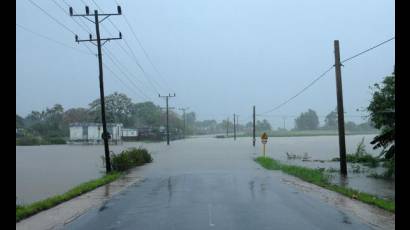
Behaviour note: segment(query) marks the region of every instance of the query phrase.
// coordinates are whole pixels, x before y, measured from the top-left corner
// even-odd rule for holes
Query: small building
[[[122,140],[126,141],[137,140],[138,136],[138,131],[135,129],[126,128],[122,129]]]
[[[70,134],[69,143],[98,144],[103,143],[102,136],[103,129],[101,123],[71,123],[69,126]],[[111,137],[108,141],[112,144],[117,144],[121,142],[122,128],[123,125],[119,123],[107,123],[107,131]]]

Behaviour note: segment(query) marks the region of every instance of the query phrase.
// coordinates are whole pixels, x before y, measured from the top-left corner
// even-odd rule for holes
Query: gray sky
[[[240,124],[251,120],[252,105],[256,106],[257,113],[267,111],[294,95],[334,63],[333,41],[339,39],[342,60],[394,36],[394,1],[378,0],[314,1],[224,0],[192,1],[188,0],[172,1],[167,0],[129,1],[119,0],[123,12],[128,19],[136,34],[161,76],[159,76],[145,56],[142,50],[122,16],[111,16],[111,20],[121,31],[125,40],[108,42],[104,47],[116,57],[126,69],[123,74],[105,54],[104,62],[127,86],[123,85],[108,69],[104,69],[106,95],[116,91],[126,93],[135,102],[150,100],[157,104],[164,105],[164,100],[158,98],[158,94],[176,93],[177,97],[170,99],[170,106],[189,107],[196,112],[198,119],[232,119],[233,113],[239,114]],[[16,0],[16,22],[21,26],[75,48],[71,49],[28,32],[16,25],[16,112],[23,117],[33,110],[41,110],[60,102],[66,109],[74,107],[86,107],[88,103],[99,97],[97,58],[89,54],[84,44],[75,43],[73,34],[51,19],[27,0]],[[370,85],[379,82],[394,70],[394,40],[346,63],[342,72],[346,120],[361,121],[355,109],[367,106],[371,97]],[[333,70],[311,88],[289,103],[266,117],[274,127],[283,125],[282,115],[297,115],[312,107],[320,116],[325,115],[336,107],[335,74]],[[63,11],[51,0],[33,0],[50,14],[84,39],[89,35],[69,17],[66,2],[78,13],[84,13],[84,4],[79,0],[54,0],[67,11]],[[103,12],[116,12],[115,0],[97,0]],[[103,37],[118,34],[117,29],[107,19],[101,29]],[[128,43],[147,75],[139,69],[125,42]],[[85,24],[94,31],[94,25],[83,19],[75,18],[81,25]],[[97,6],[90,0],[85,0],[93,11]],[[293,126],[293,117],[286,119],[287,127]],[[127,77],[134,81],[138,91],[129,81]],[[95,54],[96,46],[88,44]],[[120,46],[129,52],[128,56]],[[322,124],[324,117],[319,117]],[[138,90],[143,91],[146,98]]]

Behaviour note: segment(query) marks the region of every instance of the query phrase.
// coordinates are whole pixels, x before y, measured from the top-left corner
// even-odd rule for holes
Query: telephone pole
[[[174,95],[168,94],[170,95],[162,96],[159,94],[160,99],[161,97],[166,98],[166,121],[167,137],[167,145],[171,144],[170,143],[170,139],[169,124],[169,112],[168,101],[170,97],[174,97],[176,96],[174,92]]]
[[[78,35],[75,35],[75,40],[77,43],[84,42],[90,42],[97,46],[99,66],[99,79],[100,93],[101,113],[101,117],[103,129],[102,138],[104,142],[105,157],[106,171],[108,174],[111,170],[111,165],[109,151],[109,147],[108,140],[110,139],[110,135],[107,130],[105,111],[104,85],[103,78],[103,73],[102,54],[101,47],[108,41],[122,39],[122,35],[119,31],[119,38],[101,38],[100,35],[99,24],[109,17],[115,15],[121,15],[121,7],[117,6],[117,14],[99,14],[98,10],[94,10],[94,14],[90,14],[88,6],[85,7],[86,14],[73,14],[73,9],[71,6],[69,9],[70,16],[75,17],[83,17],[95,24],[96,34],[96,39],[93,39],[91,34],[89,35],[89,39],[81,40],[78,39]],[[100,15],[105,17],[101,20],[99,20]],[[88,18],[90,17],[94,17],[94,20]],[[103,42],[101,45],[101,40]],[[97,44],[94,43],[97,42]]]
[[[340,158],[340,171],[343,176],[347,176],[346,154],[345,137],[344,116],[343,101],[342,88],[341,71],[340,54],[339,41],[335,39],[334,43],[335,61],[336,86],[337,92],[337,99],[338,121],[339,144]]]
[[[236,121],[235,116],[235,114],[233,114],[233,120],[234,134],[234,140],[236,140],[236,124],[235,119]]]
[[[255,106],[253,106],[253,145],[255,148],[256,136],[256,132],[255,127],[256,129],[255,121],[256,117],[255,110]]]
[[[183,136],[185,140],[186,136],[186,115],[185,111],[189,109],[189,107],[185,107],[187,108],[180,108],[178,109],[183,111],[183,118],[184,122],[183,127]]]

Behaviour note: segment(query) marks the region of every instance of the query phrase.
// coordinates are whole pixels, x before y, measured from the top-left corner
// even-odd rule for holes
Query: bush
[[[112,154],[111,161],[112,166],[113,170],[120,171],[125,171],[133,167],[143,165],[143,164],[152,162],[152,158],[151,156],[146,149],[140,148],[133,148],[123,151],[119,154]]]
[[[38,145],[42,144],[42,139],[40,137],[30,136],[22,136],[24,137],[16,138],[16,145],[30,146],[31,145]]]
[[[66,144],[66,142],[63,138],[57,137],[53,137],[51,138],[47,138],[46,141],[50,144]]]

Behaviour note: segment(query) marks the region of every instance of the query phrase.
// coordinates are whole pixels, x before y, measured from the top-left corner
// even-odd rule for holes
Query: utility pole
[[[105,157],[106,171],[108,174],[111,170],[111,164],[109,152],[109,147],[108,140],[110,139],[110,135],[107,130],[105,111],[104,85],[103,80],[103,73],[102,54],[101,47],[108,41],[122,39],[122,35],[119,31],[119,38],[101,38],[100,35],[99,24],[109,17],[113,15],[121,15],[121,7],[117,6],[117,14],[99,14],[97,9],[94,12],[94,14],[90,14],[88,6],[85,7],[86,14],[73,14],[73,9],[71,6],[69,9],[70,16],[75,17],[83,17],[88,20],[95,24],[96,34],[96,39],[93,39],[91,34],[89,35],[89,39],[81,40],[78,39],[78,35],[75,35],[75,40],[77,43],[84,42],[90,42],[97,46],[99,66],[99,81],[100,91],[101,113],[101,117],[103,129],[102,138],[104,142]],[[99,20],[99,16],[104,16],[103,20]],[[94,17],[94,20],[87,18],[89,17]],[[97,41],[97,44],[93,43]],[[103,42],[101,45],[101,40]]]
[[[185,107],[187,108],[180,108],[178,109],[183,111],[183,119],[184,121],[183,130],[184,128],[183,133],[184,140],[186,137],[186,115],[185,111],[189,109],[189,107]]]
[[[255,121],[256,117],[255,110],[255,106],[253,106],[253,145],[255,148],[256,136],[256,128]]]
[[[169,124],[169,110],[168,101],[169,97],[174,97],[176,96],[174,92],[174,95],[168,94],[170,95],[162,96],[159,94],[160,99],[161,97],[166,98],[166,121],[167,137],[167,145],[171,144],[170,143],[170,139]]]
[[[235,114],[233,114],[233,120],[234,134],[234,140],[236,140],[236,124],[235,119],[236,121],[235,116]]]
[[[347,176],[346,154],[345,137],[344,116],[343,101],[342,88],[341,71],[340,54],[339,41],[335,39],[334,43],[335,61],[336,86],[337,92],[337,99],[338,121],[339,144],[340,158],[340,171],[343,176]]]

